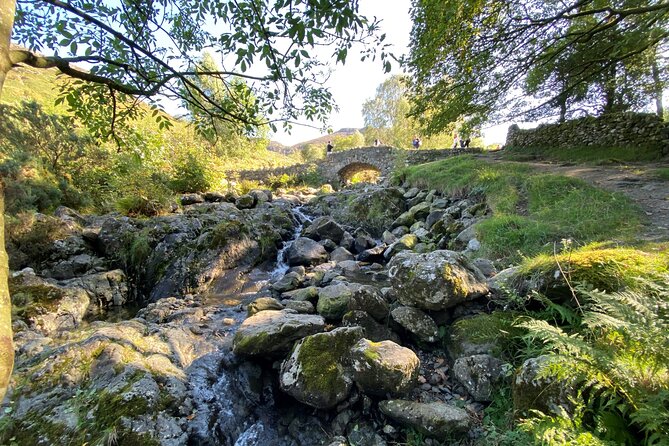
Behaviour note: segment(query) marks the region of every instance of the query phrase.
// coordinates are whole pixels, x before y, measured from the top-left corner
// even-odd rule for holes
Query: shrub
[[[173,191],[180,193],[184,193],[203,192],[209,190],[211,186],[209,179],[207,177],[207,170],[205,165],[202,161],[198,159],[192,154],[188,154],[187,156],[175,165],[173,177],[168,184]]]

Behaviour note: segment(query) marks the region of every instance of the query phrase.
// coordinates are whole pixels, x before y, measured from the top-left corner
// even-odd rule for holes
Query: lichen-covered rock
[[[486,354],[480,354],[456,359],[452,369],[454,377],[464,386],[475,401],[482,402],[487,402],[492,401],[493,392],[497,383],[504,377],[504,362],[496,358]]]
[[[429,215],[430,211],[431,203],[423,201],[411,207],[408,212],[412,214],[415,220],[424,220]]]
[[[447,348],[451,359],[481,354],[500,354],[504,347],[504,339],[520,333],[519,329],[513,326],[515,314],[504,312],[494,312],[490,314],[485,313],[459,319],[452,323],[450,327],[447,342]]]
[[[115,270],[86,275],[78,278],[69,280],[61,283],[61,285],[72,287],[78,287],[83,289],[87,292],[92,303],[96,303],[98,308],[107,308],[111,306],[120,306],[126,303],[129,299],[126,274],[120,269]]]
[[[482,258],[475,258],[472,262],[482,273],[486,278],[490,278],[494,276],[497,272],[493,262],[488,259]]]
[[[402,304],[428,310],[443,310],[484,295],[488,292],[484,277],[479,270],[470,264],[469,260],[460,253],[444,250],[439,250],[424,254],[420,254],[404,251],[395,255],[389,264],[389,273],[392,285],[395,290],[399,300]]]
[[[399,240],[388,247],[384,252],[384,258],[387,260],[391,258],[401,251],[409,250],[413,249],[418,242],[418,237],[414,234],[409,233],[402,236]]]
[[[414,215],[411,211],[406,211],[398,216],[391,224],[391,228],[404,227],[402,226],[408,227],[412,225],[416,220]]]
[[[420,361],[414,352],[391,341],[373,342],[367,339],[362,339],[351,349],[352,377],[355,382],[364,393],[380,396],[388,395],[395,397],[407,394],[417,383]]]
[[[282,364],[279,381],[281,389],[299,401],[316,408],[325,409],[331,408],[346,399],[351,389],[353,382],[347,371],[351,347],[362,338],[362,331],[359,327],[351,328],[342,327],[327,333],[321,333],[308,336],[296,343],[290,355]]]
[[[575,386],[571,383],[561,382],[549,377],[539,377],[542,368],[548,365],[551,359],[547,354],[534,358],[530,358],[523,363],[516,373],[512,383],[512,394],[515,413],[521,416],[531,410],[538,410],[548,414],[563,415],[572,411],[573,406],[570,400],[575,394]]]
[[[339,244],[344,236],[345,230],[335,221],[330,217],[324,216],[314,219],[312,223],[304,229],[302,235],[317,241],[327,239],[332,240],[334,243]]]
[[[325,327],[325,322],[322,316],[298,314],[287,310],[279,311],[269,310],[260,312],[246,319],[240,326],[235,334],[233,342],[233,352],[240,355],[251,356],[280,356],[289,351],[295,341],[309,335],[323,331]]]
[[[317,309],[318,313],[327,319],[334,320],[340,320],[348,310],[349,302],[353,296],[354,292],[361,286],[359,285],[342,282],[338,282],[320,289],[317,305]]]
[[[271,190],[263,189],[255,189],[248,192],[248,194],[254,198],[256,204],[261,204],[267,202],[271,202],[273,197]]]
[[[316,312],[315,307],[311,302],[304,300],[305,301],[291,300],[285,300],[280,303],[286,307],[286,308],[294,310],[299,313],[308,314],[312,314]]]
[[[280,310],[284,309],[284,305],[283,305],[276,299],[269,297],[259,297],[249,304],[247,309],[247,313],[249,317],[250,317],[262,311],[273,310]]]
[[[342,319],[342,324],[345,326],[353,327],[357,326],[362,328],[364,332],[364,337],[372,341],[377,342],[388,340],[398,343],[400,342],[400,337],[385,324],[381,324],[365,311],[359,310],[354,310],[346,313]]]
[[[393,320],[398,324],[413,337],[420,342],[425,343],[432,343],[437,340],[439,332],[434,320],[428,315],[419,309],[411,307],[402,306],[394,309],[391,313]]]
[[[351,297],[348,302],[347,310],[361,310],[366,312],[379,321],[383,321],[386,320],[389,314],[389,308],[387,303],[378,289],[369,285],[361,285],[363,286],[353,287],[353,292]]]
[[[471,428],[473,421],[465,410],[446,403],[423,403],[401,400],[387,400],[379,403],[379,408],[383,414],[404,426],[414,429],[427,436],[439,440],[446,440],[467,432]]]

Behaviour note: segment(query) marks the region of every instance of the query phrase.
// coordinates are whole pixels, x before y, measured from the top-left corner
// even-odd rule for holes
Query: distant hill
[[[323,135],[317,138],[295,144],[291,148],[293,151],[300,150],[308,145],[313,144],[319,144],[326,145],[328,140],[331,140],[338,136],[348,136],[353,134],[357,131],[361,132],[363,129],[351,128],[342,128],[330,134]]]

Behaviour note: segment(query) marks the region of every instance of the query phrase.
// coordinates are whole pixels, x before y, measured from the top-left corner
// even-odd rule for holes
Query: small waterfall
[[[281,277],[288,271],[289,267],[285,259],[285,252],[300,235],[304,227],[305,223],[311,223],[313,219],[302,212],[302,206],[297,206],[299,207],[292,208],[291,211],[298,222],[294,232],[292,238],[284,242],[277,254],[276,265],[274,269],[270,273],[271,280],[275,280]]]

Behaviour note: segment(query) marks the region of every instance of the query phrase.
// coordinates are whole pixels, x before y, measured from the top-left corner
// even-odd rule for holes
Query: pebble
[[[232,318],[224,318],[223,320],[223,324],[226,325],[230,326],[235,324],[236,323],[234,319]]]

